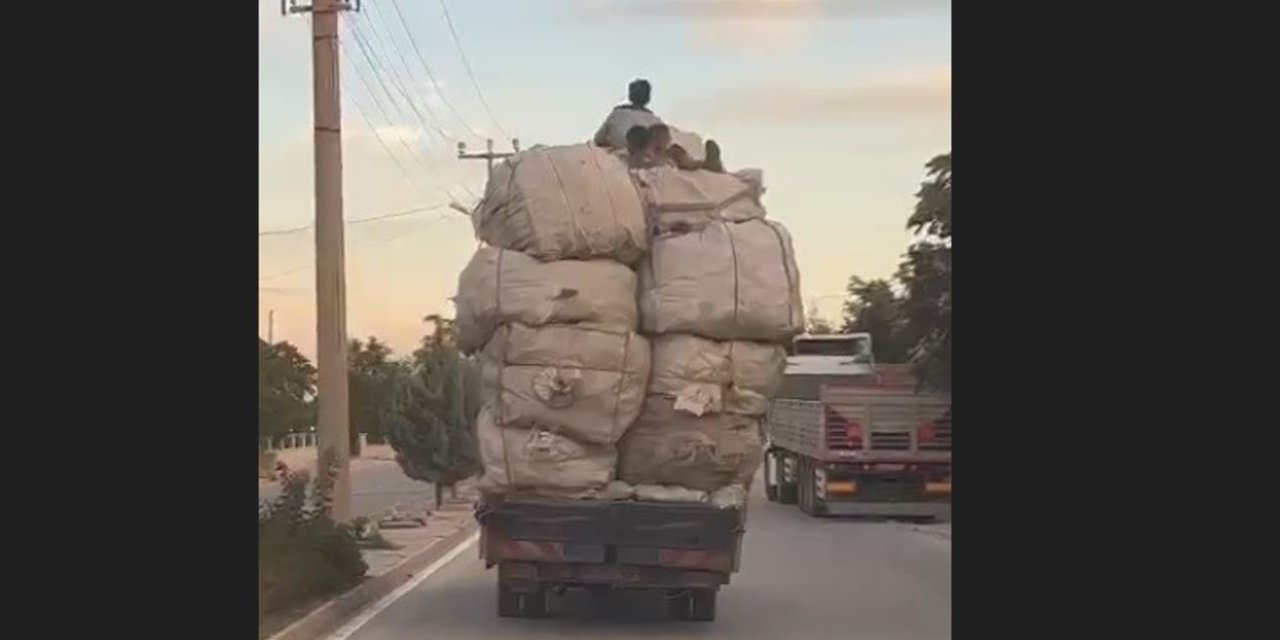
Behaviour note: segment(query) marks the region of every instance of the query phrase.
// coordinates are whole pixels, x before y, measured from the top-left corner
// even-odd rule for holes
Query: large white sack
[[[666,396],[675,400],[675,408],[695,415],[719,412],[726,412],[747,415],[763,415],[768,412],[769,402],[781,383],[786,363],[786,353],[784,347],[774,344],[745,341],[715,341],[688,334],[667,334],[652,338],[652,370],[649,393]]]
[[[509,427],[538,428],[565,434],[586,443],[613,445],[636,418],[642,405],[650,371],[650,346],[645,338],[632,332],[607,330],[579,325],[549,325],[537,328],[516,324],[505,324],[496,331],[481,353],[482,390],[488,403],[494,404],[497,423]]]
[[[629,267],[611,260],[564,261],[542,262],[520,252],[491,247],[481,247],[461,274],[456,297],[458,346],[467,354],[480,349],[500,324],[514,322],[535,326],[556,323],[591,323],[620,330],[636,330],[638,321],[636,303],[637,277]]]
[[[602,148],[584,144],[571,146],[537,147],[516,154],[495,167],[488,181],[484,198],[473,213],[473,223],[480,238],[492,245],[528,253],[544,261],[570,259],[611,258],[631,265],[647,249],[644,211],[626,164],[616,155]]]
[[[747,485],[763,458],[759,418],[723,413],[696,417],[673,408],[673,401],[659,396],[651,396],[645,400],[643,412],[618,444],[618,479],[636,485],[673,485],[701,491],[714,491],[733,484]]]
[[[693,132],[679,129],[675,127],[669,127],[673,146],[681,146],[692,161],[701,162],[705,160],[705,144],[701,136]]]
[[[585,445],[565,436],[542,430],[501,427],[495,423],[491,409],[486,406],[477,415],[476,426],[483,471],[476,487],[484,493],[539,492],[562,496],[593,493],[604,487],[613,477],[616,458],[615,448],[609,445]]]
[[[698,231],[714,221],[738,222],[766,217],[766,212],[760,201],[763,186],[760,172],[750,170],[734,174],[713,172],[705,170],[687,171],[665,165],[634,171],[636,185],[644,202],[652,235]]]
[[[650,253],[640,268],[640,310],[642,331],[647,334],[690,333],[720,340],[751,340],[784,343],[804,329],[804,319],[799,277],[790,235],[780,223],[764,220],[752,220],[740,223],[711,223],[698,232],[654,238]]]

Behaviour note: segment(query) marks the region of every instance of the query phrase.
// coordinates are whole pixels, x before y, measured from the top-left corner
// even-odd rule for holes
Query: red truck
[[[730,581],[730,575],[738,569],[742,535],[745,523],[745,507],[722,509],[710,504],[595,500],[567,500],[510,497],[485,499],[479,503],[476,516],[481,526],[480,554],[488,569],[497,565],[497,613],[505,617],[541,617],[547,613],[549,596],[569,588],[586,588],[597,594],[615,589],[661,591],[671,618],[706,621],[715,619],[717,590]]]
[[[797,506],[808,515],[853,515],[932,519],[950,516],[951,478],[951,400],[948,394],[918,392],[907,365],[876,365],[871,355],[871,335],[864,333],[797,337],[790,350],[783,387],[773,401],[767,423],[768,443],[763,477],[769,500]]]

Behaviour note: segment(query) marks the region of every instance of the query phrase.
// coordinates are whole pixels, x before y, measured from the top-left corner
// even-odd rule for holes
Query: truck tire
[[[547,592],[541,588],[534,592],[516,592],[499,582],[498,587],[498,617],[512,617],[535,618],[543,617],[546,613]]]
[[[714,589],[695,589],[689,597],[688,620],[695,621],[714,621],[716,614],[716,603],[718,591]]]
[[[798,465],[797,482],[799,486],[799,507],[801,511],[810,516],[817,517],[824,515],[826,511],[825,506],[817,496],[816,491],[815,467],[813,459],[802,457]]]
[[[778,456],[773,450],[765,451],[763,475],[764,490],[767,499],[771,502],[778,502],[779,498],[779,485],[772,481],[775,475],[779,477],[781,473],[778,464]]]
[[[497,593],[497,608],[499,617],[520,617],[520,595],[512,591],[504,585],[499,582]]]
[[[785,474],[782,470],[785,463],[789,456],[784,455],[780,455],[777,459],[779,465],[778,502],[785,505],[796,504],[798,500],[798,488],[797,484],[794,480],[788,481]],[[798,467],[799,459],[797,457],[796,462],[797,471]]]

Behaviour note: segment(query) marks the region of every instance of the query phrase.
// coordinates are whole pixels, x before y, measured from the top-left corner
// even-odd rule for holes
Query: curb
[[[267,640],[315,640],[339,629],[341,625],[357,615],[368,605],[378,601],[409,581],[421,570],[466,542],[478,529],[478,523],[470,519],[463,527],[451,534],[438,540],[419,552],[407,558],[385,574],[371,579],[318,607],[276,634],[269,636]]]
[[[945,531],[924,527],[917,525],[912,525],[909,529],[915,532],[936,539],[951,542],[952,539],[950,531]]]

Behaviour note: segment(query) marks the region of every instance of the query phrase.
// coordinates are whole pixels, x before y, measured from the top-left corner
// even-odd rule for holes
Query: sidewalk
[[[473,504],[477,494],[469,481],[458,486],[458,497],[452,500],[446,490],[444,505],[426,515],[427,525],[422,527],[380,529],[381,536],[401,548],[390,550],[361,549],[362,556],[369,567],[362,584],[346,593],[315,605],[308,611],[297,611],[277,616],[276,620],[260,621],[259,638],[273,640],[317,640],[331,633],[366,607],[400,587],[420,571],[459,545],[465,543],[477,529],[473,514]],[[406,515],[422,515],[421,504],[401,508]]]

